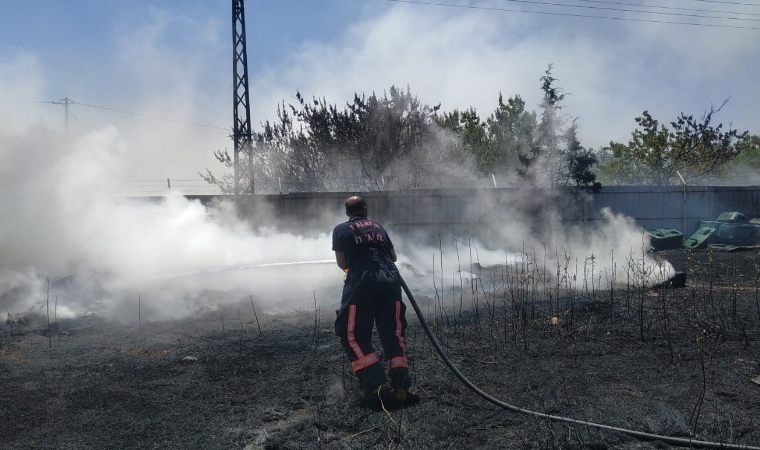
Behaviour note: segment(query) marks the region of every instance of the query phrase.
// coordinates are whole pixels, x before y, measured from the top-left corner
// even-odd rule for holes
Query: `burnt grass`
[[[249,301],[182,321],[117,324],[92,316],[47,325],[47,320],[5,324],[0,331],[0,449],[108,449],[112,448],[207,449],[626,449],[668,448],[662,441],[641,442],[625,434],[560,423],[500,409],[470,392],[442,363],[409,306],[408,343],[414,390],[423,398],[417,406],[390,412],[367,410],[353,393],[357,387],[332,329],[333,311],[306,310],[254,317]],[[454,280],[455,289],[442,289],[440,298],[418,298],[429,324],[456,365],[475,384],[502,401],[530,410],[662,435],[760,447],[760,386],[752,382],[760,373],[760,255],[757,250],[737,253],[669,251],[657,254],[688,275],[686,288],[644,288],[629,267],[624,288],[609,289],[602,280],[565,290],[533,273],[511,274],[502,267],[481,269],[478,281]]]

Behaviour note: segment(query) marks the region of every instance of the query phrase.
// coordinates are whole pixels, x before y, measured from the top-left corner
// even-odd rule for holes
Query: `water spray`
[[[334,264],[335,260],[316,260],[312,261],[300,261],[292,262],[270,263],[244,264],[233,265],[186,272],[176,273],[159,277],[160,279],[177,278],[225,272],[275,267],[283,267],[307,265],[317,265]]]

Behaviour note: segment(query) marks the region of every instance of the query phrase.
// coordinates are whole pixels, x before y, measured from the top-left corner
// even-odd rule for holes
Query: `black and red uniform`
[[[354,215],[347,222],[337,225],[333,231],[333,251],[345,253],[349,269],[344,285],[340,308],[335,324],[335,332],[340,338],[353,370],[368,393],[388,380],[393,388],[408,390],[410,383],[405,336],[406,325],[405,306],[401,299],[401,289],[397,267],[391,259],[392,242],[381,224],[367,219],[364,215]],[[373,327],[375,323],[388,365],[388,378],[371,342]]]

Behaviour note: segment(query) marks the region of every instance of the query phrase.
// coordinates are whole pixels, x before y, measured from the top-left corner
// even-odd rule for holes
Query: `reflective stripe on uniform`
[[[408,362],[406,356],[400,356],[402,357],[398,357],[392,358],[389,362],[389,367],[390,369],[401,368],[408,368]]]
[[[367,367],[379,362],[379,358],[375,352],[372,353],[361,358],[351,363],[352,369],[354,373]]]
[[[402,350],[402,356],[406,362],[407,355],[407,351],[405,341],[403,334],[403,329],[401,319],[401,308],[402,304],[401,301],[396,301],[395,317],[396,327],[395,334],[397,338],[398,343]]]
[[[353,351],[357,359],[362,359],[364,355],[360,347],[356,342],[355,333],[356,305],[349,305],[349,311],[347,321],[347,341],[350,347]]]

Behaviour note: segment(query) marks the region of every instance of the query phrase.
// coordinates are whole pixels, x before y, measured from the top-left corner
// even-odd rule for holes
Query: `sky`
[[[44,309],[49,279],[55,296],[61,295],[61,314],[75,315],[97,310],[111,317],[134,317],[136,301],[155,319],[181,316],[213,303],[209,296],[240,299],[252,295],[269,309],[303,308],[318,302],[328,310],[338,299],[343,273],[334,266],[329,234],[332,224],[345,219],[341,211],[328,212],[324,233],[310,238],[253,227],[224,200],[209,208],[180,194],[212,193],[197,174],[207,168],[219,176],[225,170],[213,157],[214,150],[230,149],[233,100],[231,2],[219,0],[71,0],[39,2],[0,2],[0,314]],[[716,119],[743,131],[760,132],[760,7],[749,3],[687,0],[660,2],[645,15],[641,2],[574,0],[570,9],[571,0],[524,1],[252,0],[245,3],[252,125],[275,118],[277,104],[293,102],[296,92],[342,105],[358,93],[380,93],[392,86],[408,86],[423,104],[440,105],[444,111],[474,107],[484,119],[496,108],[499,96],[521,95],[529,109],[537,109],[541,99],[540,78],[550,64],[565,96],[562,113],[577,120],[582,145],[594,148],[627,139],[644,109],[665,123],[683,112],[697,116],[731,98]],[[529,225],[512,219],[503,231],[517,241],[552,247],[557,241],[574,244],[565,251],[581,262],[594,255],[598,270],[614,270],[615,261],[602,261],[601,255],[640,254],[648,246],[632,219],[605,213],[598,231],[581,237],[558,226],[551,242],[536,242]],[[398,241],[400,263],[424,273],[438,254],[447,276],[456,272],[456,249],[416,248]],[[113,193],[167,195],[157,202],[128,198]],[[516,249],[488,247],[495,262]],[[730,14],[734,19],[715,20],[697,16]],[[430,278],[410,281],[430,290]],[[69,133],[62,99],[69,99]],[[657,261],[646,262],[656,271]]]

